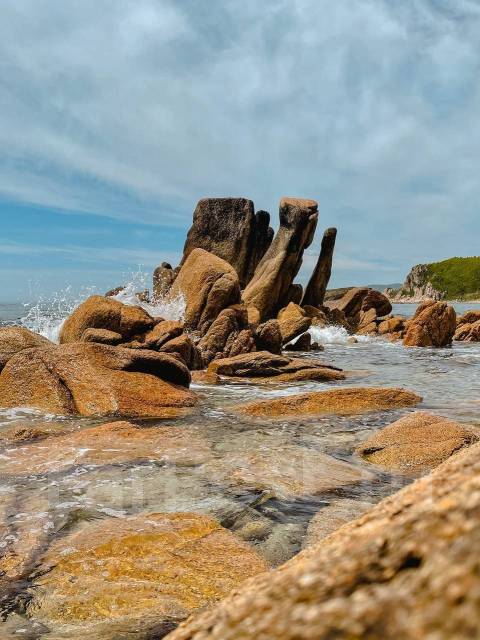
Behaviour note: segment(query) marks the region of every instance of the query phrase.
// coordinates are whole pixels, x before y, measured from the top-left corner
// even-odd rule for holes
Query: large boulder
[[[251,379],[257,382],[271,381],[276,382],[289,382],[307,380],[327,381],[332,380],[341,380],[345,378],[345,374],[338,368],[316,361],[282,356],[264,351],[246,354],[242,354],[232,357],[214,360],[208,367],[208,372],[229,378]]]
[[[321,245],[321,249],[317,263],[305,291],[301,305],[309,305],[315,307],[319,307],[323,305],[326,291],[331,274],[334,249],[337,232],[337,228],[328,228],[324,233]]]
[[[421,402],[421,397],[411,392],[399,388],[350,387],[333,390],[305,393],[256,402],[238,407],[239,412],[249,415],[260,417],[300,417],[306,415],[327,414],[350,415],[414,406]]]
[[[480,544],[480,443],[452,457],[430,474],[376,505],[361,518],[345,525],[313,547],[298,555],[277,570],[250,580],[215,607],[192,617],[170,636],[169,640],[318,640],[366,638],[370,640],[469,639],[478,637],[480,625],[480,573],[478,555]]]
[[[47,347],[53,345],[48,339],[25,328],[16,326],[0,327],[0,372],[10,358],[16,354],[26,349],[37,347]]]
[[[430,470],[438,465],[464,446],[470,445],[478,439],[477,434],[467,427],[443,417],[434,415],[424,412],[415,412],[398,420],[367,439],[357,449],[357,453],[372,463],[386,468],[390,470],[416,474]]]
[[[199,201],[194,212],[193,222],[186,239],[181,265],[183,265],[193,250],[197,248],[203,249],[221,258],[233,266],[238,275],[241,286],[245,286],[262,256],[270,244],[273,232],[269,227],[270,216],[266,211],[259,212],[255,215],[253,202],[245,198],[204,198]]]
[[[456,328],[456,314],[454,308],[445,302],[437,302],[429,301],[420,305],[412,319],[409,322],[403,342],[404,346],[431,347],[445,347],[451,345]]]
[[[258,351],[268,351],[271,353],[280,355],[282,351],[282,342],[283,340],[278,320],[271,319],[261,324],[255,329],[255,342]]]
[[[248,306],[256,307],[259,313],[260,321],[264,321],[274,316],[282,304],[301,266],[304,251],[312,242],[318,218],[318,204],[312,200],[289,198],[282,198],[280,202],[280,226],[269,248],[258,265],[252,278],[243,292],[243,299]]]
[[[246,579],[267,570],[266,562],[246,543],[208,517],[192,513],[148,513],[126,518],[108,518],[101,521],[88,523],[78,530],[68,533],[49,547],[40,560],[39,570],[31,588],[27,611],[28,618],[57,638],[78,637],[94,640],[134,637],[139,640],[161,638],[194,611],[211,605],[222,598]]]
[[[278,312],[278,321],[280,330],[282,337],[282,344],[285,344],[289,342],[302,334],[310,328],[312,322],[311,318],[307,316],[304,310],[298,305],[292,302],[286,307]]]
[[[0,407],[31,407],[53,414],[94,416],[113,415],[138,417],[175,415],[180,409],[196,404],[196,395],[184,388],[189,386],[190,375],[186,366],[168,354],[144,350],[136,350],[91,343],[78,343],[44,348],[37,348],[25,350],[10,359],[0,375]]]
[[[238,277],[234,268],[224,260],[200,248],[196,248],[191,251],[179,272],[167,296],[167,300],[175,299],[181,296],[185,299],[185,326],[190,329],[197,330],[203,335],[222,310],[240,301],[240,287]]]
[[[105,329],[120,334],[124,340],[128,340],[151,329],[156,322],[144,309],[124,304],[112,298],[95,295],[90,297],[77,307],[73,313],[65,320],[60,332],[60,344],[78,342],[82,339],[86,330],[91,329]]]

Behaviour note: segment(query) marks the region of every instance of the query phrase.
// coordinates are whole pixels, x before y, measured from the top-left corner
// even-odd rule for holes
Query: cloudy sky
[[[329,225],[339,227],[333,285],[400,282],[413,264],[458,255],[480,255],[480,1],[471,0],[134,0],[2,0],[0,17],[0,301],[15,300],[81,285],[114,286],[140,265],[147,271],[163,260],[177,262],[196,201],[203,196],[245,195],[276,218],[280,195],[310,197],[320,201],[319,232]],[[320,238],[319,233],[306,258],[303,279],[315,260]]]

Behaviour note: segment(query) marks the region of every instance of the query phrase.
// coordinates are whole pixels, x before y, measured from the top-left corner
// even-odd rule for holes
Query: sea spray
[[[47,338],[53,342],[58,343],[62,326],[67,317],[84,301],[90,296],[101,294],[96,287],[85,287],[75,294],[70,286],[48,297],[39,297],[37,301],[29,306],[25,315],[20,319],[19,324],[24,327]],[[182,295],[172,299],[156,299],[150,302],[141,299],[138,292],[145,291],[149,275],[145,272],[139,270],[126,276],[122,290],[112,297],[124,304],[141,307],[153,317],[160,317],[166,320],[176,320],[183,321],[185,314],[185,301]]]
[[[312,337],[312,340],[324,345],[327,344],[339,344],[337,345],[347,344],[349,339],[351,336],[344,327],[337,325],[328,325],[330,326],[320,327],[314,326],[310,327],[309,332]],[[368,336],[355,336],[359,342],[367,342],[372,339]]]

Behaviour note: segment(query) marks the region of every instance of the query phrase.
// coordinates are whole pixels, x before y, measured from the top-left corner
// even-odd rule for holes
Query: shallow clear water
[[[0,506],[6,513],[9,535],[20,540],[32,528],[42,532],[30,550],[32,567],[54,538],[68,534],[83,521],[147,512],[195,511],[212,515],[228,528],[241,533],[249,523],[261,523],[267,533],[248,539],[274,567],[301,549],[311,517],[325,506],[342,498],[374,503],[411,480],[386,473],[365,463],[354,454],[355,447],[373,431],[390,423],[410,410],[391,411],[352,417],[335,416],[272,420],[253,419],[236,413],[235,406],[246,401],[308,391],[332,388],[332,384],[305,382],[293,386],[277,385],[227,384],[219,386],[191,385],[202,399],[190,416],[179,419],[142,421],[143,426],[170,426],[185,437],[185,460],[180,463],[167,459],[124,461],[114,464],[83,464],[79,462],[56,469],[27,467],[14,476],[3,474],[0,490]],[[400,344],[378,339],[363,338],[356,344],[347,344],[347,333],[339,328],[313,329],[313,337],[325,344],[325,352],[304,357],[330,362],[351,373],[341,386],[396,386],[412,390],[424,397],[421,408],[471,424],[480,423],[480,344],[456,344],[450,349],[406,349]],[[359,480],[336,486],[334,470],[331,486],[312,494],[298,489],[287,491],[281,475],[285,473],[301,487],[302,481],[318,471],[319,452],[347,462],[359,471]],[[46,426],[53,432],[78,431],[107,421],[100,420],[61,418],[20,410],[0,410],[0,432],[6,433],[12,426]],[[8,468],[20,445],[9,444],[0,453],[0,472]],[[201,441],[207,452],[205,461],[190,461],[191,443]],[[41,445],[55,451],[54,439],[40,441]],[[252,473],[251,482],[238,481],[238,470],[244,480],[250,468]]]

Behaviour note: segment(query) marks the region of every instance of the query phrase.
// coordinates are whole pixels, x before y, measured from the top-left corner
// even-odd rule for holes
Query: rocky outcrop
[[[242,305],[235,305],[221,311],[208,330],[198,343],[198,349],[201,355],[201,359],[203,366],[207,366],[214,358],[222,358],[237,355],[240,353],[248,353],[256,350],[253,334],[249,328],[246,308]]]
[[[173,300],[183,295],[186,304],[185,315],[185,326],[190,329],[196,330],[203,336],[222,310],[240,301],[240,289],[238,277],[234,268],[224,260],[202,249],[198,248],[192,250],[183,264],[167,296],[167,300]]]
[[[83,342],[92,342],[101,344],[105,344],[115,346],[122,342],[123,338],[121,334],[117,332],[106,329],[88,328],[82,334],[80,341]]]
[[[79,530],[66,535],[52,545],[42,558],[36,578],[30,592],[27,614],[32,621],[55,636],[110,640],[129,636],[144,640],[162,637],[195,610],[211,605],[225,596],[243,581],[266,570],[267,564],[247,543],[239,539],[211,518],[193,513],[150,513],[126,518],[111,518],[89,523]]]
[[[394,302],[419,303],[430,299],[435,301],[439,301],[445,298],[445,292],[437,290],[429,280],[429,264],[420,264],[413,267],[407,276],[403,286],[399,289],[387,289],[384,293]]]
[[[314,307],[319,307],[323,305],[324,299],[331,273],[334,249],[337,232],[337,228],[328,228],[325,232],[322,241],[320,254],[315,268],[309,281],[302,300],[302,305],[310,305]]]
[[[13,326],[11,327],[0,327],[0,372],[10,358],[16,354],[26,349],[37,347],[47,347],[53,344],[46,338],[27,329],[22,327]]]
[[[360,331],[360,333],[376,333],[378,324],[381,318],[389,314],[392,310],[391,304],[387,297],[378,291],[374,289],[366,287],[357,287],[348,290],[340,299],[326,301],[325,304],[332,314],[333,310],[344,315],[351,330],[355,332]]]
[[[345,378],[344,373],[338,368],[319,362],[277,355],[264,351],[235,356],[228,358],[214,360],[208,367],[208,372],[231,378],[252,379],[256,382],[264,382],[268,380],[275,382],[289,382],[305,380],[317,380],[321,381],[336,380],[341,380]]]
[[[191,377],[186,366],[170,355],[146,350],[136,350],[91,343],[78,343],[25,350],[10,359],[0,375],[0,407],[32,407],[45,412],[63,415],[81,415],[90,416],[115,415],[136,417],[145,416],[159,417],[173,415],[183,408],[193,406],[196,402],[196,395],[187,390]]]
[[[420,305],[412,318],[409,322],[403,342],[404,346],[431,347],[445,347],[451,345],[456,328],[456,314],[454,308],[450,306],[445,302],[426,301]]]
[[[396,388],[362,388],[351,387],[346,388],[287,396],[270,400],[255,402],[238,407],[239,412],[249,415],[260,417],[290,417],[321,414],[329,414],[348,415],[415,406],[421,401],[421,397],[411,392]]]
[[[293,340],[308,330],[311,325],[311,320],[300,306],[292,302],[285,308],[280,310],[277,318],[282,338],[282,344],[286,344],[292,340]]]
[[[280,226],[269,248],[258,265],[252,278],[243,292],[243,299],[246,304],[257,308],[261,322],[270,319],[277,312],[302,264],[303,252],[312,242],[318,218],[318,206],[316,201],[291,198],[283,198],[280,202]]]
[[[250,580],[215,607],[192,617],[170,636],[169,640],[300,640],[318,640],[363,638],[382,640],[432,638],[465,640],[477,637],[480,624],[480,573],[478,563],[478,550],[480,543],[480,443],[450,458],[432,473],[381,502],[361,518],[343,526],[319,544],[297,556],[274,572]]]
[[[282,335],[278,320],[270,320],[258,326],[255,330],[255,342],[258,351],[269,351],[270,353],[280,355],[282,351]]]
[[[457,451],[464,447],[469,445],[478,440],[477,434],[468,427],[442,417],[423,412],[415,412],[404,417],[379,431],[364,442],[357,449],[357,453],[370,462],[393,471],[418,474],[433,469]]]
[[[181,265],[183,265],[193,250],[197,248],[201,248],[221,258],[227,262],[236,270],[241,286],[245,286],[271,241],[273,232],[269,227],[270,215],[264,211],[254,214],[254,205],[252,201],[245,198],[204,198],[199,201],[194,212],[193,223],[188,233]]]
[[[76,308],[74,312],[67,318],[62,327],[60,334],[60,344],[77,342],[81,340],[85,331],[89,329],[105,329],[120,334],[123,340],[129,340],[139,334],[143,334],[155,325],[155,321],[143,308],[126,305],[112,298],[94,295],[90,297]]]
[[[153,300],[162,300],[169,292],[178,273],[179,268],[173,269],[169,263],[163,262],[160,266],[155,269],[153,275]]]

